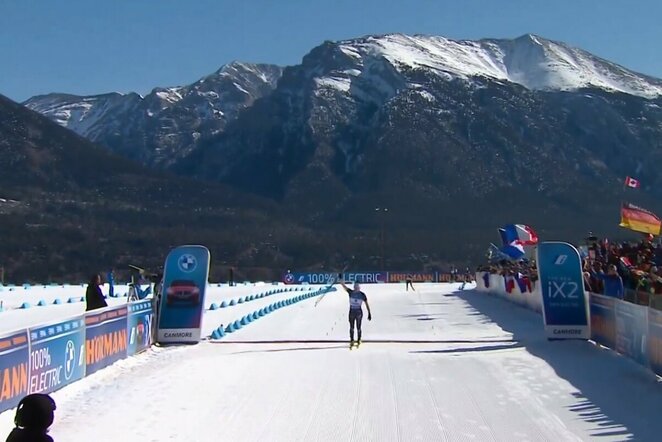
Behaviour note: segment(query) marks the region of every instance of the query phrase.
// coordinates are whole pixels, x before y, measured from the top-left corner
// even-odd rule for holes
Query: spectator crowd
[[[585,288],[590,292],[619,298],[628,301],[647,305],[651,304],[655,295],[662,295],[662,242],[655,244],[651,236],[636,242],[611,242],[607,239],[600,239],[590,233],[585,244],[578,247],[582,256]],[[519,261],[502,260],[481,266],[476,270],[501,275],[505,278],[506,291],[510,293],[517,284],[522,293],[531,292],[535,286],[538,274],[535,260],[524,259]],[[485,282],[489,285],[489,278],[485,275]]]

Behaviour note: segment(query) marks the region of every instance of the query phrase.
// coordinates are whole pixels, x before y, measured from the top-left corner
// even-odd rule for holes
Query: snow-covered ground
[[[57,286],[3,287],[0,291],[0,298],[4,311],[0,313],[0,333],[21,329],[36,325],[65,319],[85,312],[85,303],[80,300],[85,297],[86,285],[65,285]],[[229,288],[226,284],[210,284],[207,289],[205,303],[205,309],[209,308],[211,304],[247,296],[285,288],[282,283],[277,286],[264,283],[253,283],[247,284],[243,283]],[[209,330],[208,334],[225,320],[230,319],[234,320],[242,317],[237,314],[244,315],[280,299],[284,299],[295,296],[291,291],[283,294],[276,294],[244,304],[240,304],[230,309],[224,309],[208,313],[204,316],[203,327]],[[127,303],[126,297],[112,298],[107,297],[108,304],[112,306]],[[117,285],[114,292],[121,296],[128,292],[128,285]],[[299,294],[311,288],[300,285],[295,293]],[[103,285],[102,292],[108,296],[108,285]],[[31,307],[26,309],[20,308],[24,303],[28,303]],[[56,299],[60,300],[61,304],[53,305]],[[76,302],[69,303],[70,298]],[[46,305],[39,306],[40,301]],[[143,290],[148,286],[142,285]]]
[[[418,284],[416,293],[405,292],[403,284],[364,285],[372,307],[373,321],[364,321],[364,344],[356,351],[347,347],[347,297],[341,291],[329,293],[315,307],[316,297],[266,315],[220,341],[155,349],[96,373],[53,394],[58,406],[52,434],[56,441],[317,441],[356,441],[473,440],[478,441],[659,440],[662,433],[662,388],[653,374],[632,361],[584,341],[546,341],[540,315],[473,290],[459,291],[457,284]],[[278,294],[234,307],[206,312],[204,324],[207,329],[295,293]],[[211,289],[211,297],[259,293],[264,288],[248,287]],[[13,411],[0,414],[0,437],[6,436],[12,425]]]

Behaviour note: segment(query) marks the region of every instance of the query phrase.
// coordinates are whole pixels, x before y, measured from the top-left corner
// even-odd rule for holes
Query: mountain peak
[[[574,90],[593,87],[651,98],[662,95],[662,80],[639,74],[577,48],[530,33],[511,39],[456,40],[440,36],[412,35],[393,33],[340,41],[335,43],[341,51],[365,64],[367,59],[386,58],[396,69],[417,68],[426,69],[446,78],[461,78],[484,77],[516,83],[533,90]]]

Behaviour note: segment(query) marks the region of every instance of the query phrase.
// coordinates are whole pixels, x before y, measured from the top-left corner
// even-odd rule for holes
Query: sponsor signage
[[[615,305],[617,300],[614,298],[591,293],[590,298],[591,328],[591,337],[595,342],[610,348],[615,348],[616,342],[616,309]]]
[[[616,302],[616,344],[614,348],[620,353],[627,356],[644,365],[648,364],[647,349],[648,317],[648,307],[638,305],[622,301]]]
[[[651,369],[658,375],[662,375],[662,311],[661,311],[650,308],[648,310],[648,358]]]
[[[338,273],[322,272],[289,272],[282,276],[284,284],[319,284],[326,285],[333,281],[337,278]]]
[[[391,283],[405,282],[409,278],[414,282],[437,282],[437,274],[433,272],[388,272],[388,282]]]
[[[85,347],[85,322],[84,317],[80,316],[67,321],[45,325],[29,329],[30,342],[29,365],[29,393],[50,393],[68,384],[83,378],[86,374]]]
[[[576,248],[570,244],[562,242],[544,242],[538,245],[537,252],[538,271],[543,303],[543,318],[547,337],[553,339],[590,339],[590,320],[588,296],[584,289],[580,255]]]
[[[152,300],[148,301],[139,301],[128,305],[127,330],[128,335],[127,352],[128,356],[134,355],[150,348],[152,341],[152,333],[153,313]]]
[[[163,343],[173,343],[198,342],[201,337],[201,327],[205,294],[209,272],[210,254],[207,248],[197,245],[175,247],[167,256],[164,269],[163,289],[160,302],[158,320],[157,341]]]
[[[0,413],[17,406],[21,398],[29,393],[29,337],[27,331],[23,331],[0,335]]]
[[[91,374],[127,356],[127,306],[113,307],[85,314],[85,339],[86,373]]]
[[[345,282],[349,282],[370,283],[383,283],[387,282],[387,272],[344,272],[344,278]]]
[[[327,285],[336,282],[338,273],[328,272],[289,272],[284,274],[282,279],[285,284],[312,284]],[[374,283],[384,283],[388,281],[388,272],[369,272],[346,272],[343,274],[345,282]]]

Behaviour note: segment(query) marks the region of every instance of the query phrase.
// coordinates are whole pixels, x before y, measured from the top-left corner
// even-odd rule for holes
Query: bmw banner
[[[29,380],[29,393],[50,393],[68,384],[83,378],[86,374],[85,351],[85,322],[82,316],[78,316],[65,321],[29,328],[30,341],[29,364],[30,371]]]
[[[208,278],[210,261],[210,253],[207,248],[197,245],[175,247],[167,256],[164,268],[163,288],[158,311],[158,320],[157,343],[182,343],[199,342],[201,335],[201,326],[204,307],[204,296]]]
[[[537,249],[537,258],[539,277],[543,303],[543,318],[547,337],[551,339],[590,339],[590,332],[589,303],[587,294],[584,288],[580,254],[575,247],[570,244],[562,242],[542,242]]]

